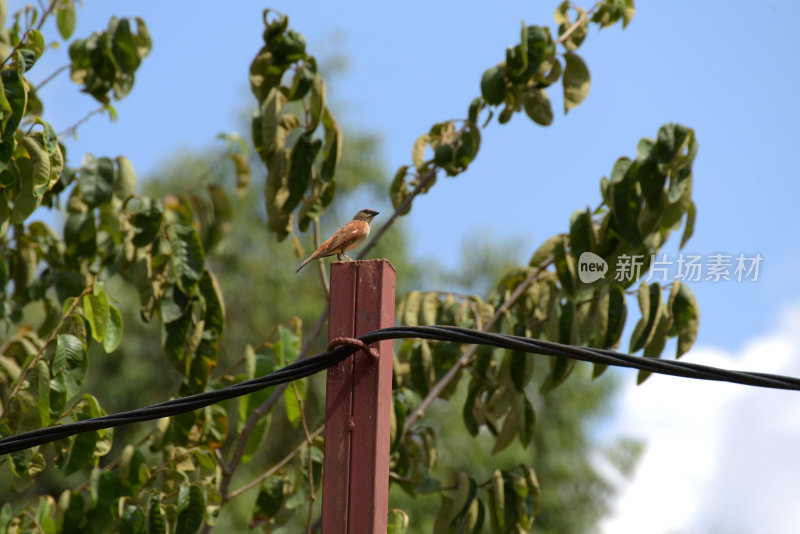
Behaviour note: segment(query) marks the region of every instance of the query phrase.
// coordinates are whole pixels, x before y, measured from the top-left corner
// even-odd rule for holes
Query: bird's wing
[[[362,239],[365,234],[363,226],[367,224],[362,221],[351,221],[346,224],[326,241],[320,248],[325,250],[322,255],[330,255],[343,252],[352,247],[348,246]]]
[[[345,251],[355,247],[367,235],[369,226],[367,222],[353,220],[346,224],[324,242],[320,246],[314,253],[301,263],[296,272],[308,263],[315,259],[345,252]]]

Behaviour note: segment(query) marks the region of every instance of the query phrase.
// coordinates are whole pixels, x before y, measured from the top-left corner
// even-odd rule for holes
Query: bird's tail
[[[297,273],[307,264],[314,259],[314,256],[312,255],[302,262],[298,268],[297,267],[296,273]]]

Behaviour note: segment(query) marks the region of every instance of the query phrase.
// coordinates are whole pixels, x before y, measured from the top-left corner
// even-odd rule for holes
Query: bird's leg
[[[344,255],[340,253],[336,253],[337,259],[338,261],[342,261],[342,256]]]
[[[347,256],[348,255],[343,254],[345,258],[349,261],[353,261],[352,259]]]

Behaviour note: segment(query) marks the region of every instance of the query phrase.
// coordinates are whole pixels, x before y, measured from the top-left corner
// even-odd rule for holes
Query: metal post
[[[378,360],[361,350],[328,370],[326,401],[325,452],[323,474],[322,531],[326,534],[385,534],[387,527],[393,341],[386,340],[371,346],[379,355]],[[396,271],[387,260],[335,262],[331,266],[329,340],[339,337],[356,337],[376,329],[394,325]]]

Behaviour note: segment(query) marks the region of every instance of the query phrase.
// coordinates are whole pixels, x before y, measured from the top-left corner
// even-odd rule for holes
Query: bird
[[[360,245],[370,233],[370,224],[374,218],[379,212],[369,209],[362,209],[352,219],[333,234],[323,243],[319,247],[316,251],[303,261],[297,269],[296,273],[308,263],[315,259],[330,256],[335,254],[338,260],[342,262],[342,256],[349,261],[353,261],[344,252],[354,249]]]

